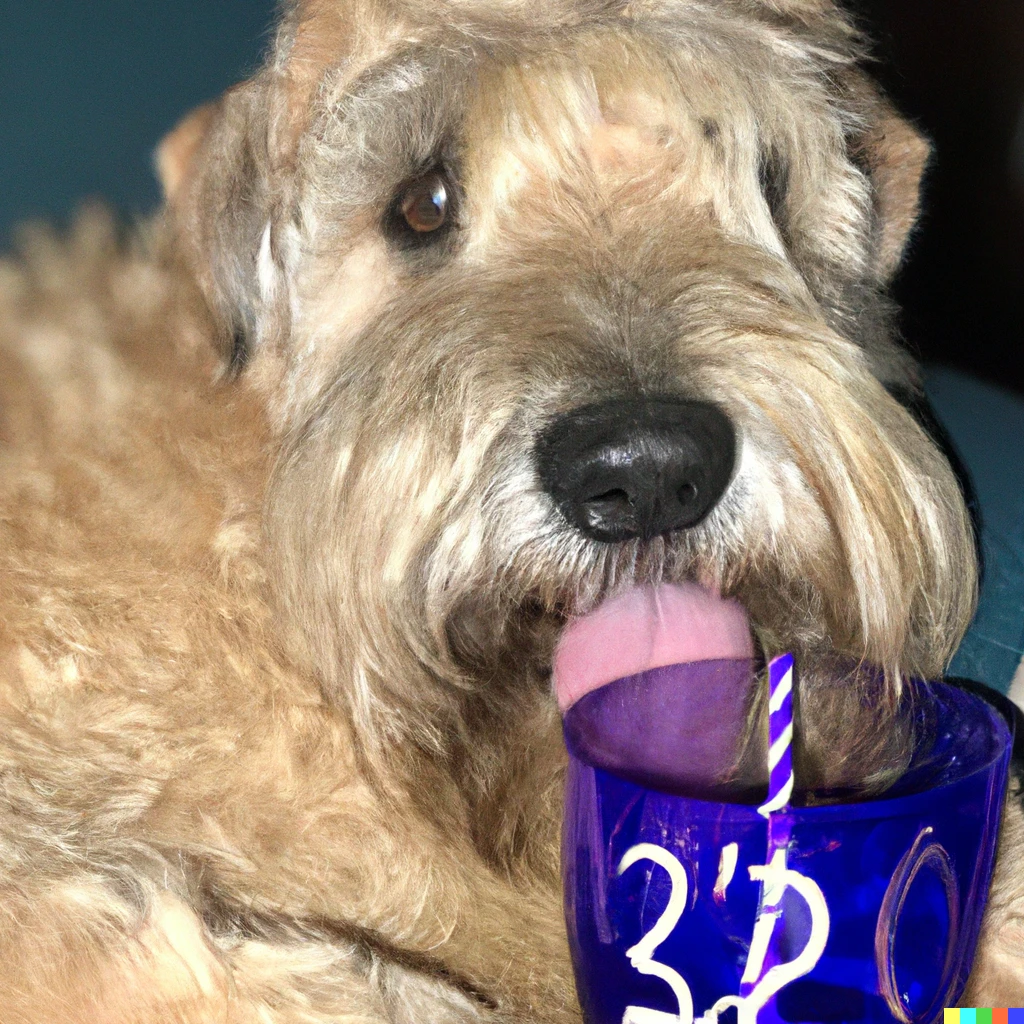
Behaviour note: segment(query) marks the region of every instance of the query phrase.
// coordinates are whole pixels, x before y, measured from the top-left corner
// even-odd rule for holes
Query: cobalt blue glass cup
[[[1012,743],[1007,717],[978,696],[945,683],[915,684],[914,711],[920,743],[907,772],[882,798],[785,810],[785,873],[775,875],[780,912],[768,925],[775,966],[763,973],[748,964],[770,856],[768,824],[754,805],[681,795],[695,787],[688,773],[695,758],[678,756],[678,722],[696,688],[721,682],[721,673],[754,674],[753,663],[736,661],[672,666],[620,680],[582,698],[565,713],[565,733],[570,755],[563,845],[565,911],[578,991],[586,1024],[826,1022],[931,1022],[961,996],[971,966],[990,882]],[[743,707],[715,709],[697,731],[712,760],[740,727]]]

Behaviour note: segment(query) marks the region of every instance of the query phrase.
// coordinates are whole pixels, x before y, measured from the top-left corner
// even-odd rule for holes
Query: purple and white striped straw
[[[793,679],[794,657],[790,652],[773,658],[769,664],[769,787],[767,801],[757,809],[766,819],[774,812],[784,809],[788,804],[792,794],[794,783],[792,762],[793,718]]]
[[[768,839],[764,878],[759,909],[747,962],[741,981],[740,991],[742,999],[751,998],[758,984],[767,972],[782,961],[775,933],[776,920],[782,913],[781,900],[787,886],[781,879],[787,868],[787,858],[792,823],[788,806],[794,786],[792,762],[793,716],[793,683],[794,655],[787,653],[773,658],[769,663],[769,788],[767,801],[757,809],[768,821]],[[768,1016],[757,1019],[778,1020],[771,1007],[766,1007]]]

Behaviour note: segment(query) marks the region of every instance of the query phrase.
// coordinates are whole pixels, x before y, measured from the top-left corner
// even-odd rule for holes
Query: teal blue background
[[[102,196],[124,212],[143,212],[155,206],[159,195],[151,164],[153,147],[188,109],[214,97],[257,67],[275,11],[273,0],[0,0],[0,249],[9,241],[12,225],[28,217],[65,218],[85,196]]]

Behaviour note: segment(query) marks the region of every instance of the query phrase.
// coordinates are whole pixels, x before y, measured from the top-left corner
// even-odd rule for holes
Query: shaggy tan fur
[[[795,648],[801,661],[801,784],[879,786],[903,764],[909,743],[895,709],[905,673],[940,674],[974,607],[975,569],[969,526],[953,475],[928,438],[886,390],[914,390],[913,368],[889,339],[885,287],[914,218],[926,146],[862,76],[858,37],[825,0],[560,0],[556,2],[303,0],[288,6],[264,70],[171,134],[158,155],[170,210],[139,237],[121,242],[102,213],[86,212],[64,242],[37,230],[0,277],[0,1019],[9,1022],[577,1021],[558,887],[557,858],[563,752],[549,676],[552,644],[564,619],[632,581],[699,579],[743,601],[763,649]],[[742,454],[726,497],[698,527],[646,543],[595,544],[570,529],[536,481],[533,441],[550,418],[586,401],[631,390],[681,393],[717,402],[737,424]],[[972,998],[983,1006],[1024,1000],[1010,856],[1005,856]],[[403,185],[430,166],[443,166],[455,196],[454,224],[442,245],[409,249],[388,236],[387,214]],[[872,702],[856,669],[836,686],[835,664],[884,665],[885,685]]]

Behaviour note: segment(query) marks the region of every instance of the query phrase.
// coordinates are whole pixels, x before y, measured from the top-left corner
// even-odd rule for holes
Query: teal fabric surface
[[[973,479],[981,512],[981,547],[985,563],[978,610],[974,620],[950,668],[950,673],[983,682],[1005,693],[1024,652],[1024,399],[957,372],[940,367],[926,371],[926,390],[939,419],[943,422]]]

